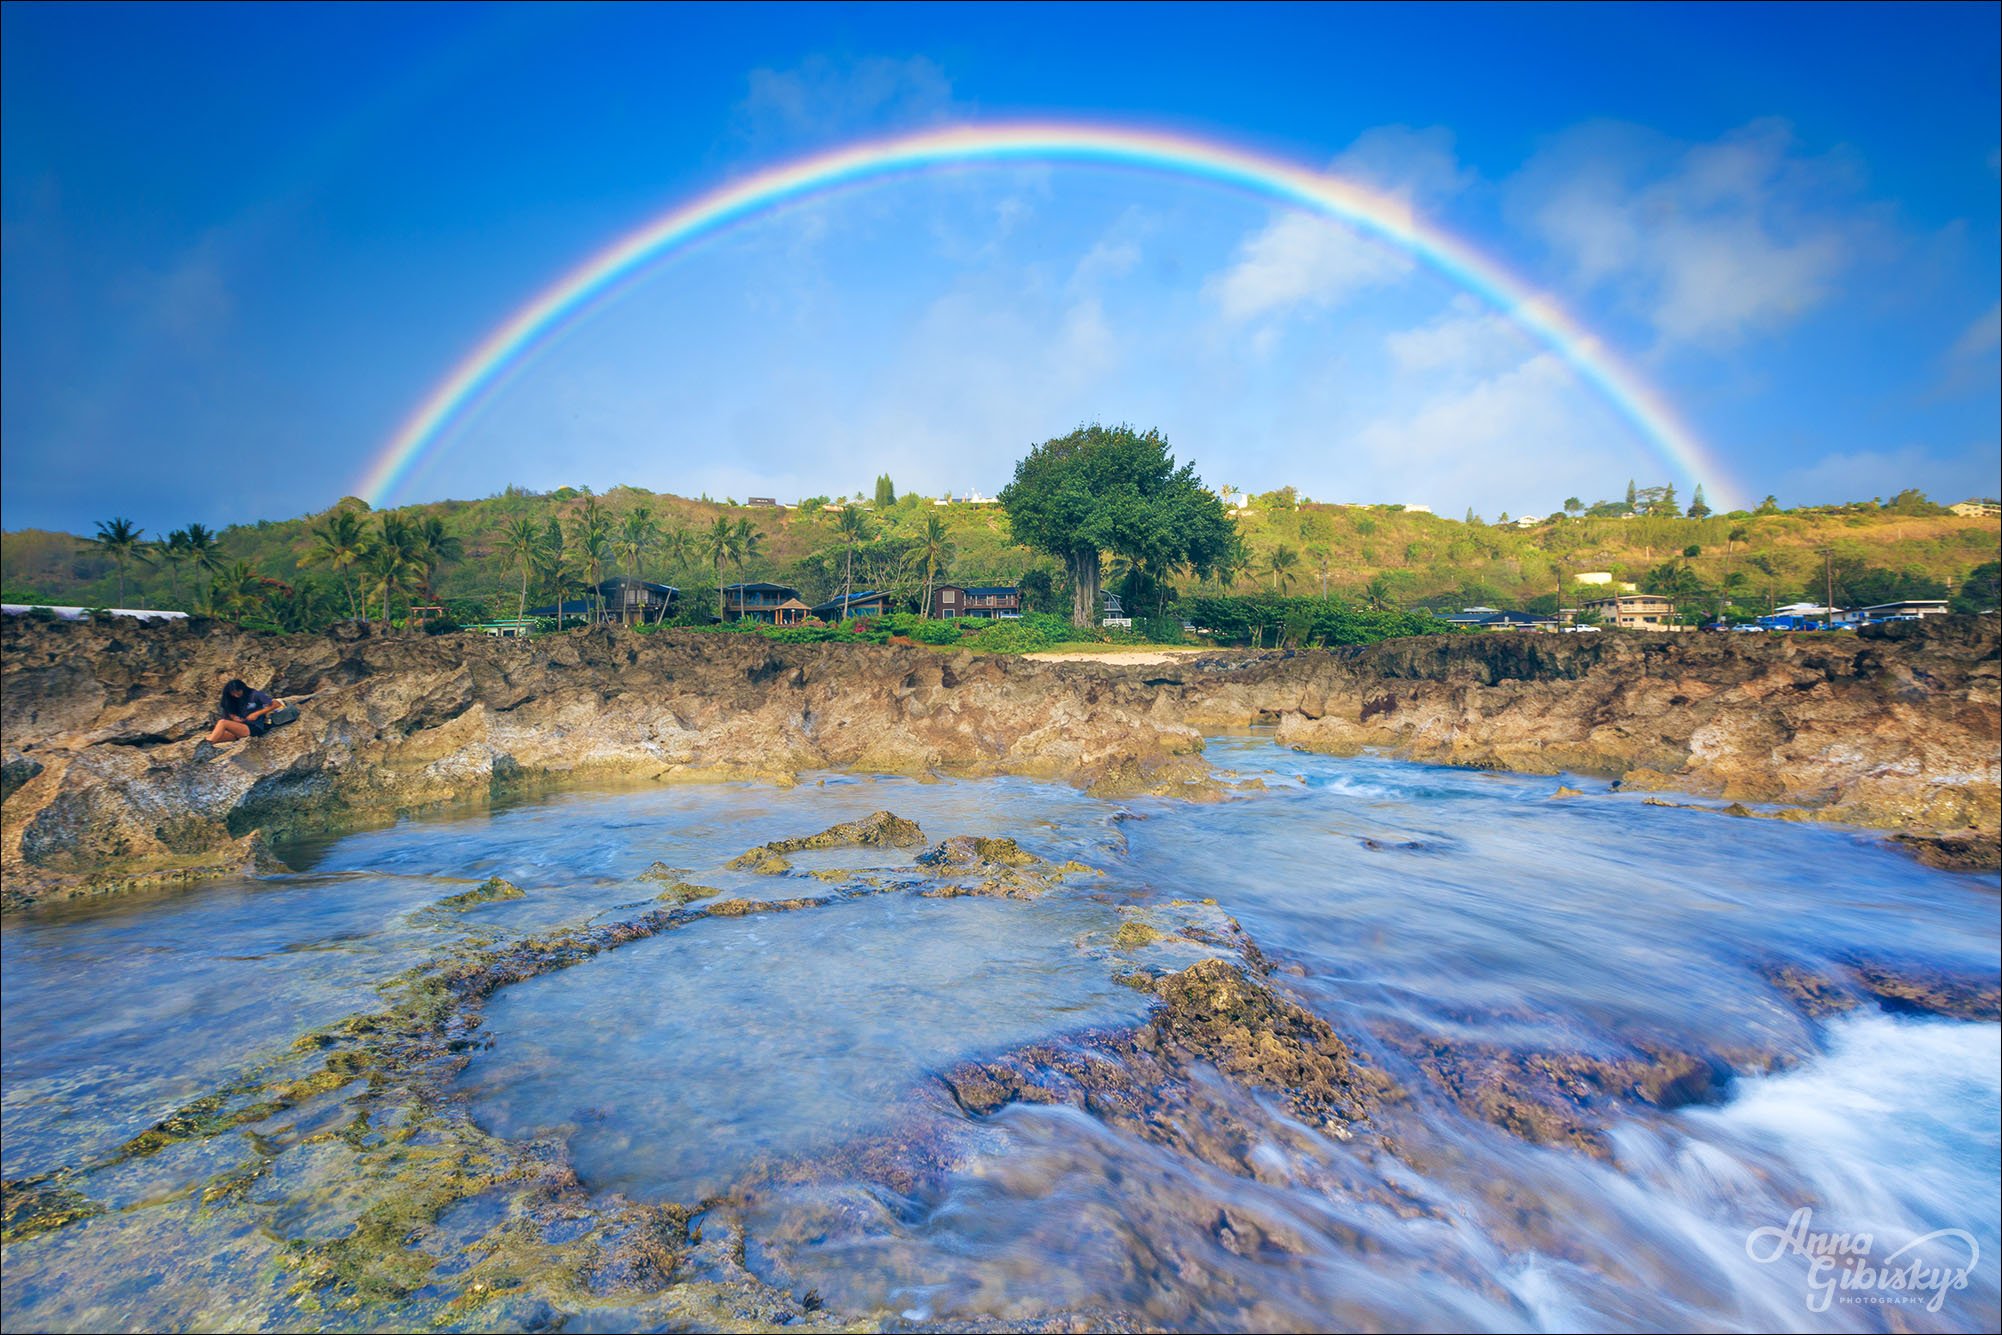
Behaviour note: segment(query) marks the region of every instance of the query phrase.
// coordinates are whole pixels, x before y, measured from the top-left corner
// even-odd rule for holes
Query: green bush
[[[1179,612],[1201,630],[1210,631],[1215,643],[1311,646],[1360,645],[1408,635],[1451,633],[1460,629],[1433,617],[1429,611],[1356,608],[1335,599],[1260,595],[1239,597],[1192,597],[1178,604]]]
[[[967,640],[969,646],[988,652],[1009,653],[1022,653],[1039,651],[1064,642],[1092,636],[1093,632],[1081,631],[1071,626],[1066,618],[1046,613],[1028,613],[1019,618],[993,621]]]

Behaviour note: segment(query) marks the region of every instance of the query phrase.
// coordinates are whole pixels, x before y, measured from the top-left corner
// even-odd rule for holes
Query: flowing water
[[[1213,1329],[1992,1329],[2000,1322],[2002,1025],[1925,1016],[1903,1002],[1808,1008],[1774,984],[1782,969],[1840,981],[1857,969],[1994,986],[2000,949],[1995,878],[1929,871],[1860,832],[1656,806],[1575,778],[1585,796],[1553,800],[1556,780],[1294,754],[1247,735],[1211,739],[1212,759],[1255,784],[1220,804],[1104,800],[1020,779],[943,782],[830,775],[786,790],[742,784],[568,795],[465,819],[405,824],[294,850],[295,873],[11,917],[4,927],[4,1158],[11,1199],[60,1188],[80,1217],[5,1245],[4,1313],[8,1327],[504,1324],[590,1329],[674,1323],[634,1282],[545,1291],[517,1274],[502,1306],[448,1307],[478,1262],[526,1227],[519,1176],[403,1218],[379,1163],[435,1141],[439,1113],[561,1171],[567,1215],[534,1225],[553,1248],[635,1208],[688,1207],[694,1235],[738,1240],[730,1265],[833,1316],[915,1326],[1049,1321]],[[1200,1067],[1206,1097],[1149,1116],[1230,1115],[1231,1155],[1199,1157],[1070,1104],[1016,1104],[974,1117],[938,1076],[962,1062],[1143,1023],[1154,998],[1128,975],[1176,969],[1228,945],[1124,939],[1122,923],[1228,912],[1273,963],[1272,986],[1325,1020],[1400,1088],[1366,1136],[1337,1137]],[[706,890],[666,929],[563,967],[510,975],[452,1043],[448,1077],[416,1094],[364,1075],[136,1153],[134,1139],[178,1110],[250,1107],[256,1088],[318,1068],[318,1039],[442,962],[658,914],[656,860]],[[728,870],[736,853],[881,809],[918,821],[928,836],[1007,835],[1038,856],[1096,867],[1033,899],[923,897],[907,848],[796,853],[791,876]],[[1442,1083],[1438,1051],[1533,1063],[1541,1053],[1631,1063],[1677,1054],[1701,1074],[1679,1098],[1580,1097],[1588,1135],[1533,1144]],[[418,1265],[410,1282],[342,1303],[311,1296],[298,1259],[330,1244],[375,1237]],[[455,910],[444,902],[493,875],[527,893]],[[747,916],[702,915],[722,900],[825,901]],[[1848,1245],[1817,1261],[1819,1234]]]

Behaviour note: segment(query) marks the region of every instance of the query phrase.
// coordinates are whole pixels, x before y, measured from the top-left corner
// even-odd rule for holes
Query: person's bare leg
[[[223,745],[246,739],[250,736],[250,729],[246,724],[233,720],[218,720],[208,739],[212,744]]]

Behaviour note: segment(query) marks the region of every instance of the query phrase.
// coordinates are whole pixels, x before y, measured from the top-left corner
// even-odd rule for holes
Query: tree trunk
[[[1100,553],[1096,548],[1073,551],[1067,555],[1067,564],[1073,585],[1073,625],[1088,629],[1096,623],[1100,592]]]
[[[522,584],[518,608],[517,623],[525,619],[525,609],[528,581],[528,567],[524,565],[522,577]],[[562,608],[559,588],[558,611],[559,629],[562,624]]]

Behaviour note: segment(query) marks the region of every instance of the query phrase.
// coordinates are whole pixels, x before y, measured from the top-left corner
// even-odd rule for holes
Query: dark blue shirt
[[[226,717],[244,719],[253,712],[269,707],[275,700],[268,692],[252,689],[244,696],[228,704],[226,708]]]

